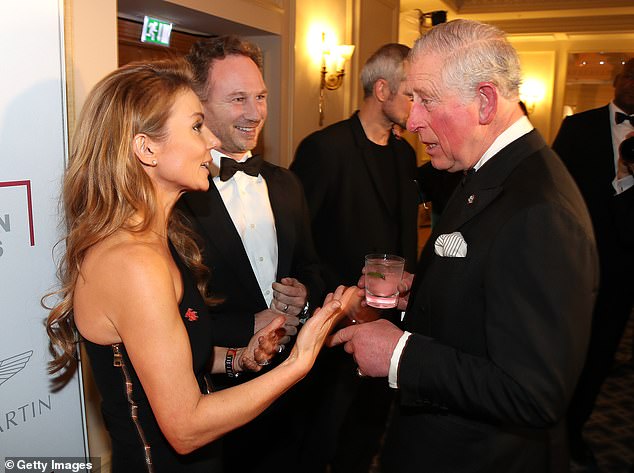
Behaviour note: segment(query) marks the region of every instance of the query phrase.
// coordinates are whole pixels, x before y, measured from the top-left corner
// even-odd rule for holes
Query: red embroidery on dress
[[[185,314],[185,318],[192,322],[198,320],[198,317],[197,312],[190,308],[188,308],[186,313]]]

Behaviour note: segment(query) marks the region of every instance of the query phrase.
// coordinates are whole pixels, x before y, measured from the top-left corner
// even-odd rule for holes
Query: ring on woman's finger
[[[356,375],[361,378],[366,376],[361,370],[358,366],[356,369]]]
[[[282,312],[287,312],[287,311],[289,307],[289,305],[287,304],[285,304],[282,310],[284,311]]]
[[[258,360],[257,365],[262,366],[266,366],[270,364],[270,360],[269,359],[265,359],[267,360],[259,361]]]
[[[284,344],[280,344],[277,349],[278,354],[279,353],[281,353],[285,350],[285,346]]]

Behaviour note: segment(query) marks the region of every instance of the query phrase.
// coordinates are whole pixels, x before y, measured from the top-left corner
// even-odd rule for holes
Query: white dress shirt
[[[618,125],[615,118],[616,112],[626,113],[612,102],[609,105],[610,119],[614,158],[615,173],[615,177],[612,183],[617,195],[629,189],[634,185],[634,176],[630,175],[620,179],[617,179],[616,175],[618,171],[619,146],[628,134],[634,130],[634,125],[629,121],[624,121]]]
[[[501,150],[509,144],[532,131],[534,127],[526,116],[523,116],[498,136],[476,164],[474,168],[476,172],[490,159]],[[388,383],[391,388],[398,388],[398,368],[403,351],[411,334],[410,332],[405,331],[399,340],[391,356],[388,377]]]
[[[238,171],[231,178],[224,182],[218,176],[221,160],[224,155],[216,150],[211,150],[212,162],[211,171],[214,176],[213,181],[219,192],[226,208],[241,239],[265,301],[269,307],[273,298],[272,283],[276,281],[276,273],[278,262],[278,249],[275,223],[268,194],[268,190],[266,182],[261,175],[254,177]],[[239,162],[243,162],[252,156],[249,150]]]

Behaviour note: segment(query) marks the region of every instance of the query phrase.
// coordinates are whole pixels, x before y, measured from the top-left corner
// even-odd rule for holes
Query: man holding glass
[[[404,331],[384,319],[343,328],[333,336],[332,344],[343,344],[366,376],[384,377],[399,391],[399,405],[387,434],[382,459],[382,472],[489,472],[524,473],[568,471],[563,418],[583,364],[590,331],[591,314],[598,283],[597,257],[590,218],[578,189],[565,168],[531,124],[518,105],[521,73],[517,54],[499,29],[475,21],[458,20],[436,26],[416,42],[411,54],[408,81],[415,98],[407,125],[426,146],[434,167],[466,174],[448,203],[421,256],[415,279],[404,277],[399,308],[406,308]]]

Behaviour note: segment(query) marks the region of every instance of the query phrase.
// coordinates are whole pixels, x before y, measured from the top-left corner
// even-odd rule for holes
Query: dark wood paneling
[[[119,67],[133,61],[158,59],[176,56],[185,55],[193,43],[204,36],[195,35],[176,31],[172,31],[170,41],[170,47],[161,46],[149,43],[143,43],[140,39],[143,24],[120,18],[118,20],[118,59]]]

